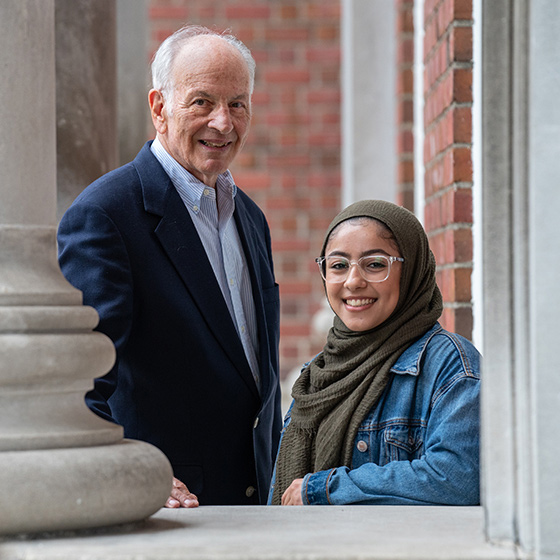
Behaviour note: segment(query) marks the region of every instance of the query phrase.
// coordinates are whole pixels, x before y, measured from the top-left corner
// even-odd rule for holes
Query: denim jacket
[[[392,368],[393,377],[381,397],[360,426],[355,441],[351,467],[339,467],[305,475],[302,486],[302,498],[304,505],[351,504],[440,505],[473,505],[479,503],[479,413],[480,355],[471,343],[461,336],[447,332],[437,323],[433,328],[404,351]],[[291,406],[285,418],[283,434],[291,419]],[[270,504],[275,480],[275,468],[269,498]]]

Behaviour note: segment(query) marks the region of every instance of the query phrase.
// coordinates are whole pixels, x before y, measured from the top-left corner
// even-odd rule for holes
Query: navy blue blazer
[[[274,278],[269,229],[262,211],[244,192],[238,190],[234,215],[249,269],[256,310],[260,351],[261,393],[259,394],[232,319],[191,217],[165,171],[151,152],[149,141],[132,162],[107,174],[90,185],[76,199],[62,219],[58,230],[59,262],[66,279],[83,292],[84,304],[94,307],[101,318],[97,329],[112,338],[118,356],[112,370],[94,382],[94,389],[86,395],[86,403],[96,413],[123,426],[126,437],[150,442],[163,451],[171,462],[175,476],[184,482],[203,504],[264,504],[266,500],[281,428],[280,395],[278,369],[279,316],[279,292]]]

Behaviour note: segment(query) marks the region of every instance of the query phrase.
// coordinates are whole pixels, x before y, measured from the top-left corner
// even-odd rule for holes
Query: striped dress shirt
[[[170,155],[156,137],[150,149],[170,178],[187,209],[192,219],[205,250],[242,343],[244,351],[257,385],[260,391],[259,365],[257,357],[259,352],[255,309],[250,278],[244,253],[233,215],[235,208],[235,199],[237,188],[229,170],[218,176],[215,190],[201,182],[184,168]]]

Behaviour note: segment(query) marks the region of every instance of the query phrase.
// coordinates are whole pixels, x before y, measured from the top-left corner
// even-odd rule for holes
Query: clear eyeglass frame
[[[400,257],[381,255],[367,255],[355,261],[351,261],[342,256],[320,257],[315,259],[322,277],[328,283],[334,284],[341,283],[346,281],[353,265],[357,266],[362,278],[368,282],[377,283],[385,281],[390,276],[391,267],[394,262],[404,262],[404,258]],[[332,262],[343,266],[342,268],[334,269],[327,269],[327,263]],[[367,268],[372,264],[381,265],[381,268]],[[330,275],[327,270],[331,270]]]

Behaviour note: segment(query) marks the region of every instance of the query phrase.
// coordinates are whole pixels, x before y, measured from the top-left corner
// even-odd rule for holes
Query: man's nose
[[[213,110],[209,124],[210,127],[218,131],[222,134],[226,134],[232,131],[233,127],[233,122],[231,116],[229,107],[222,105],[218,105]]]

